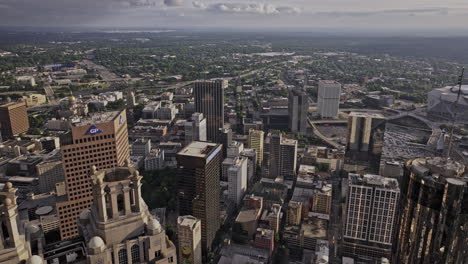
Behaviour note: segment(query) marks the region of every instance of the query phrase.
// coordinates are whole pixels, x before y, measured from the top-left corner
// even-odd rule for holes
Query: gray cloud
[[[358,11],[342,11],[320,12],[315,12],[316,15],[330,16],[341,17],[339,16],[360,17],[368,16],[383,15],[412,15],[410,16],[419,15],[446,15],[450,12],[448,8],[423,8],[419,9],[392,9],[380,10]]]
[[[167,6],[174,7],[181,6],[185,3],[184,2],[183,0],[164,0],[164,4]]]
[[[204,9],[208,11],[217,13],[221,12],[226,13],[233,13],[256,14],[270,15],[273,14],[285,14],[300,13],[300,10],[297,8],[289,6],[276,6],[271,4],[259,3],[217,3],[206,5],[200,2],[196,1],[192,3],[195,8]]]

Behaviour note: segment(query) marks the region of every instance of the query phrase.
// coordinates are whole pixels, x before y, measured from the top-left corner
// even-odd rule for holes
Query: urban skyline
[[[234,2],[167,0],[135,0],[68,3],[46,0],[33,12],[36,2],[0,0],[0,31],[0,262],[7,264],[128,264],[145,263],[168,264],[345,264],[468,263],[468,118],[468,87],[465,74],[467,37],[420,37],[422,30],[411,36],[401,36],[416,28],[457,32],[454,22],[464,21],[463,13],[468,5],[456,2],[404,2],[372,3],[368,0],[344,1]],[[347,27],[346,33],[330,30],[314,34],[313,27]],[[402,29],[393,37],[387,37],[392,28]],[[151,24],[165,29],[138,28]],[[447,18],[436,27],[432,25],[442,17]],[[305,31],[285,30],[300,27],[308,27]],[[40,30],[22,26],[35,23]],[[381,34],[370,33],[380,27]],[[56,23],[67,15],[69,20]]]

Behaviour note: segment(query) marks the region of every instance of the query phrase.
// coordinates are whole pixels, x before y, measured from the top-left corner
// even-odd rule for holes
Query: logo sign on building
[[[97,134],[102,133],[102,130],[101,130],[94,125],[92,125],[87,132],[86,135],[93,135]]]
[[[119,125],[123,124],[124,120],[123,116],[121,115],[120,114],[119,121]]]

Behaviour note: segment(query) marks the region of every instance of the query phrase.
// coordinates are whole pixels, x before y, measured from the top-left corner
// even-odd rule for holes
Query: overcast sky
[[[264,0],[142,0],[0,0],[0,26],[60,26],[131,27],[207,27],[260,28],[264,27],[275,28],[328,28],[385,29],[468,29],[468,0]]]

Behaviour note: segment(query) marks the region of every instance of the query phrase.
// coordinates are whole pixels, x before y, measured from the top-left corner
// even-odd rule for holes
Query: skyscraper
[[[282,137],[281,132],[277,131],[274,131],[269,133],[268,137],[269,155],[269,177],[272,178],[276,178],[280,176],[280,168],[281,146]]]
[[[236,205],[240,205],[244,194],[247,189],[247,172],[248,174],[247,167],[248,159],[245,157],[236,157],[233,162],[234,164],[229,167],[227,172],[228,176],[228,193],[229,197]]]
[[[280,146],[280,175],[283,179],[290,180],[294,180],[296,176],[297,156],[297,140],[288,139],[286,138],[282,138]]]
[[[297,158],[297,140],[288,139],[282,137],[281,132],[277,131],[273,131],[268,134],[267,139],[267,145],[269,149],[268,154],[268,171],[269,175],[268,177],[273,179],[278,178],[290,180],[294,179],[296,174]]]
[[[220,226],[220,177],[222,153],[221,145],[214,143],[202,142],[194,141],[177,153],[177,157],[179,180],[179,215],[192,215],[201,220],[202,234],[202,248],[209,251],[214,238]]]
[[[188,144],[193,141],[205,141],[207,140],[206,135],[207,130],[206,124],[206,120],[203,115],[202,113],[193,113],[191,119],[193,120],[185,122],[185,144]]]
[[[408,161],[405,165],[402,181],[402,193],[400,201],[400,206],[394,250],[393,263],[412,263],[416,264],[437,263],[455,264],[460,263],[468,263],[468,177],[465,165],[454,161],[438,157],[436,158],[421,158]]]
[[[327,80],[320,80],[318,86],[318,101],[317,108],[321,118],[328,119],[333,119],[338,117],[338,113],[340,100],[341,88],[341,84],[335,81]]]
[[[224,89],[228,86],[227,80],[216,80],[214,81],[200,81],[194,83],[194,88],[195,106],[196,112],[203,113],[206,119],[207,127],[207,141],[218,143],[219,141],[219,129],[223,128],[224,122]]]
[[[192,216],[188,215],[186,216],[179,216],[177,220],[178,240],[179,255],[178,257],[180,263],[202,264],[201,231],[201,224],[200,220]]]
[[[251,129],[249,130],[248,143],[248,148],[254,149],[257,153],[257,160],[258,166],[262,166],[263,161],[264,145],[264,132],[260,130],[255,130]]]
[[[222,144],[222,153],[223,159],[227,157],[227,148],[232,144],[232,140],[233,134],[232,130],[227,128],[223,128],[219,130],[219,138],[218,143]]]
[[[376,175],[367,175],[349,174],[348,179],[348,190],[347,194],[345,224],[343,232],[343,256],[350,257],[369,262],[376,261],[384,257],[390,259],[393,240],[393,235],[395,223],[395,219],[400,191],[397,180]]]
[[[26,105],[24,102],[9,102],[11,103],[4,104],[0,106],[0,141],[12,138],[28,131],[29,127],[29,123]]]
[[[292,133],[298,133],[305,136],[307,129],[307,121],[308,115],[307,117],[309,107],[308,96],[306,92],[299,89],[294,88],[289,91],[288,109],[289,115],[289,128]]]
[[[65,175],[65,180],[67,195],[67,200],[63,202],[57,203],[58,214],[60,219],[60,234],[62,239],[68,239],[78,236],[77,220],[81,211],[90,207],[93,199],[92,194],[92,186],[89,172],[90,166],[95,166],[100,170],[124,165],[125,161],[129,158],[129,149],[126,116],[125,110],[109,112],[99,113],[83,119],[78,123],[73,124],[70,131],[61,138],[62,162]]]
[[[368,154],[374,155],[378,155],[382,153],[384,132],[385,130],[386,120],[384,116],[380,114],[374,113],[352,112],[349,115],[348,123],[347,154],[355,156],[358,154],[367,158]]]
[[[91,264],[114,263],[125,263],[132,264],[143,263],[166,264],[177,263],[176,246],[170,241],[160,223],[150,213],[147,206],[141,196],[141,177],[138,171],[130,167],[130,160],[126,160],[124,167],[117,167],[109,169],[97,170],[95,166],[91,167],[89,175],[92,179],[91,187],[94,200],[92,208],[81,211],[79,218],[79,226],[84,239],[88,242],[87,247],[87,263]]]

